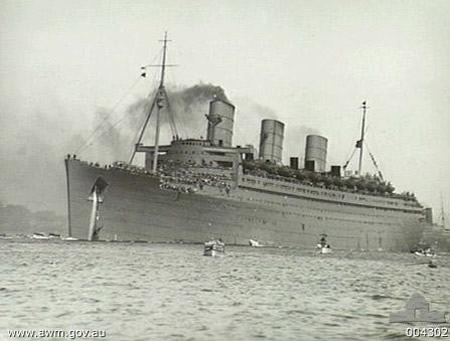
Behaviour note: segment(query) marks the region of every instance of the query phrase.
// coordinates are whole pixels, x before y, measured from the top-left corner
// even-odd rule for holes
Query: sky
[[[398,192],[413,191],[424,205],[434,207],[436,218],[441,208],[441,197],[448,212],[450,196],[450,94],[450,0],[416,0],[238,1],[171,0],[135,1],[0,0],[0,199],[1,203],[24,204],[35,210],[48,208],[64,214],[66,207],[63,156],[75,152],[104,117],[110,117],[109,125],[115,131],[104,131],[80,157],[112,163],[117,144],[124,150],[131,150],[139,116],[125,117],[131,106],[146,96],[155,84],[158,70],[152,68],[147,79],[139,78],[140,65],[158,62],[162,36],[166,30],[169,36],[168,62],[178,65],[168,70],[166,87],[180,89],[202,83],[221,86],[232,103],[237,105],[234,144],[258,143],[261,118],[274,118],[286,123],[284,160],[287,164],[289,156],[304,157],[304,140],[307,133],[318,133],[328,138],[328,165],[345,164],[360,133],[362,101],[368,102],[367,143],[385,177],[393,183]],[[129,147],[110,142],[123,123],[126,127]],[[364,160],[364,171],[375,172],[368,155]],[[187,131],[202,136],[203,126]],[[357,168],[355,157],[350,167]]]

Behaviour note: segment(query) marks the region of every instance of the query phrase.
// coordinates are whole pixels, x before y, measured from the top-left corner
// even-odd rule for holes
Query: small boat
[[[44,233],[40,232],[34,232],[32,236],[33,239],[48,240],[49,238],[49,236],[46,236]]]
[[[249,245],[253,247],[263,247],[263,246],[259,241],[251,239],[249,239]]]
[[[50,239],[59,238],[60,240],[61,236],[60,234],[53,233],[49,233],[48,236]]]
[[[430,246],[423,242],[419,242],[419,244],[414,247],[411,251],[413,253],[418,256],[435,257],[436,255],[434,251]]]
[[[317,244],[316,248],[320,254],[327,254],[332,253],[331,245],[327,243],[326,237],[328,236],[325,234],[321,234],[321,237],[318,244]]]
[[[324,246],[323,246],[319,244],[317,245],[318,253],[323,254],[333,253],[332,252],[332,250],[330,245],[328,244]]]
[[[224,256],[225,250],[225,244],[220,240],[222,239],[217,240],[213,239],[204,243],[204,256],[213,256],[211,257],[220,256]]]
[[[414,254],[418,256],[434,257],[436,256],[434,252],[429,248],[428,249],[415,251]]]
[[[431,259],[428,264],[428,267],[433,268],[437,268],[437,266]]]

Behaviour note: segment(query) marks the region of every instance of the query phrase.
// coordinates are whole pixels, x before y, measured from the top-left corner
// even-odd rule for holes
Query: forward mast
[[[164,39],[159,41],[164,43],[163,44],[162,63],[158,65],[147,65],[140,68],[144,70],[142,74],[143,77],[147,76],[145,71],[146,67],[161,67],[161,70],[159,86],[153,98],[151,105],[140,133],[131,157],[129,163],[133,162],[137,149],[141,142],[152,113],[156,106],[156,115],[155,138],[152,172],[156,174],[157,167],[159,148],[160,122],[160,112],[166,103],[166,105],[169,112],[169,118],[171,121],[176,136],[178,135],[176,129],[175,123],[170,113],[170,105],[167,93],[164,84],[166,67],[176,66],[167,64],[166,65],[167,49],[167,43],[171,41],[167,39],[167,32],[165,32]]]

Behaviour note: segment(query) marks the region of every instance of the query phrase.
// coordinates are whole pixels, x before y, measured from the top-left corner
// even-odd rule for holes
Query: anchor
[[[92,201],[92,207],[91,211],[88,238],[89,241],[95,241],[99,240],[99,233],[103,226],[99,226],[98,221],[99,223],[99,204],[103,203],[104,195],[103,195],[108,185],[108,184],[103,178],[99,177],[95,182],[91,190],[88,200]]]

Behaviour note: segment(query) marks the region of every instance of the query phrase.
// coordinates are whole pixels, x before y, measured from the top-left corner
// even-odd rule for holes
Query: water
[[[360,340],[410,340],[405,334],[406,324],[389,324],[389,312],[402,310],[407,299],[415,292],[423,294],[432,305],[432,310],[450,311],[450,255],[439,255],[436,259],[437,269],[428,268],[425,263],[429,260],[410,254],[336,252],[331,255],[318,256],[310,251],[283,249],[259,249],[247,247],[228,247],[224,258],[203,257],[201,245],[174,245],[35,241],[22,239],[18,240],[0,240],[0,340],[10,340],[6,331],[11,329],[106,330],[107,340]]]

